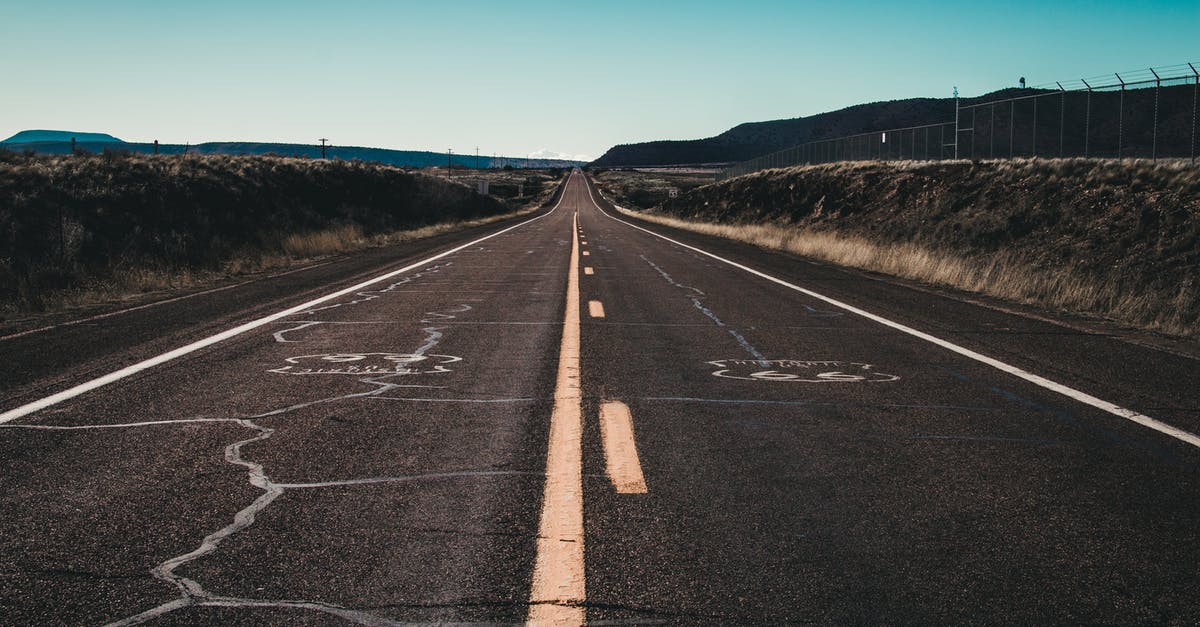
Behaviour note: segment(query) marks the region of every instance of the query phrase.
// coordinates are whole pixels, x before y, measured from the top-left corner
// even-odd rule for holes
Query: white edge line
[[[1098,398],[1081,391],[1045,378],[1004,362],[858,308],[830,297],[812,291],[693,246],[689,245],[613,216],[604,211],[594,199],[590,182],[587,186],[592,203],[606,217],[664,240],[680,246],[822,301],[878,323],[918,338],[1025,380],[1039,386],[1172,437],[1196,447],[1200,447],[1200,436],[1165,423],[1151,417]]]
[[[279,312],[238,326],[129,366],[0,414],[0,424],[7,423],[151,368],[294,314],[412,270],[548,216],[558,209],[564,195],[560,193],[559,199],[550,211],[530,219],[401,268]]]

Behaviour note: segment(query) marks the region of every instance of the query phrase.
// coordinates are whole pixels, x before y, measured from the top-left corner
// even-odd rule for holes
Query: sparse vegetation
[[[199,285],[229,275],[283,267],[301,260],[409,239],[502,217],[524,206],[480,195],[465,185],[372,163],[255,156],[151,156],[116,153],[82,156],[41,156],[0,151],[0,315],[52,309],[120,298],[137,292]]]
[[[681,194],[694,188],[713,182],[715,171],[705,172],[681,172],[630,170],[619,170],[613,171],[601,170],[594,174],[593,179],[604,188],[611,198],[620,204],[640,209],[647,209],[658,205],[668,200],[671,196],[671,189]]]
[[[696,189],[639,216],[673,225],[851,266],[981,293],[1056,310],[1101,316],[1123,323],[1177,335],[1200,337],[1200,169],[1185,162],[1124,162],[1072,159],[937,163],[853,163],[768,170]]]

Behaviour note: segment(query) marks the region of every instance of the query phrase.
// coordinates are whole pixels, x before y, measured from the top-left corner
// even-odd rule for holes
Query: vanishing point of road
[[[1199,623],[1200,598],[1200,359],[974,299],[643,222],[617,211],[579,171],[566,180],[554,205],[524,217],[145,307],[0,337],[0,624],[520,623]]]

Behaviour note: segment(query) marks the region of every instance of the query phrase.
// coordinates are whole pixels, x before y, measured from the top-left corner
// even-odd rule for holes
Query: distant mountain
[[[24,131],[0,144],[5,149],[16,151],[30,150],[37,153],[54,154],[69,154],[71,150],[70,138],[75,136],[77,149],[93,152],[117,150],[141,153],[154,153],[154,143],[133,143],[123,142],[104,134],[49,131]],[[210,142],[195,145],[161,144],[157,147],[159,154],[169,155],[185,153],[251,155],[271,154],[294,157],[319,158],[322,152],[319,146],[299,144],[239,142]],[[383,149],[379,148],[330,146],[325,155],[331,159],[368,161],[403,167],[420,167],[443,166],[447,165],[447,155],[443,153]],[[583,165],[585,161],[547,158],[527,158],[491,157],[453,154],[451,158],[454,168],[496,168],[508,165],[518,168],[562,168]],[[55,140],[24,139],[30,137],[38,137],[44,133],[54,133]],[[110,139],[84,139],[97,137]],[[66,139],[60,139],[64,132]]]
[[[667,140],[614,146],[590,165],[605,167],[727,163],[742,161],[811,141],[835,138],[855,134],[945,122],[954,119],[954,99],[913,98],[856,105],[835,111],[797,118],[740,124],[714,137],[691,140]],[[971,100],[981,101],[1010,96],[1014,90],[1003,90]],[[1032,90],[1025,90],[1025,94],[1033,94]]]
[[[25,130],[18,133],[0,143],[6,144],[13,143],[58,142],[70,142],[73,137],[77,142],[100,143],[124,143],[120,139],[104,133],[88,133],[69,131],[41,130]]]

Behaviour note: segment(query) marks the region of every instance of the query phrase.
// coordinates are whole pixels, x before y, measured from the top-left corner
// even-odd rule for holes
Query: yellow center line
[[[605,318],[605,313],[602,302],[597,300],[590,300],[588,303],[589,315],[594,318]]]
[[[580,336],[579,239],[577,235],[573,238],[568,280],[566,303],[554,401],[550,425],[546,477],[527,622],[536,625],[584,625],[586,615],[582,603],[586,600],[585,586],[582,469],[582,396],[580,374]],[[578,213],[572,222],[578,226]]]
[[[600,423],[603,446],[605,452],[607,473],[617,492],[624,494],[637,494],[648,493],[637,450],[630,409],[625,403],[618,401],[604,401],[600,409]]]

